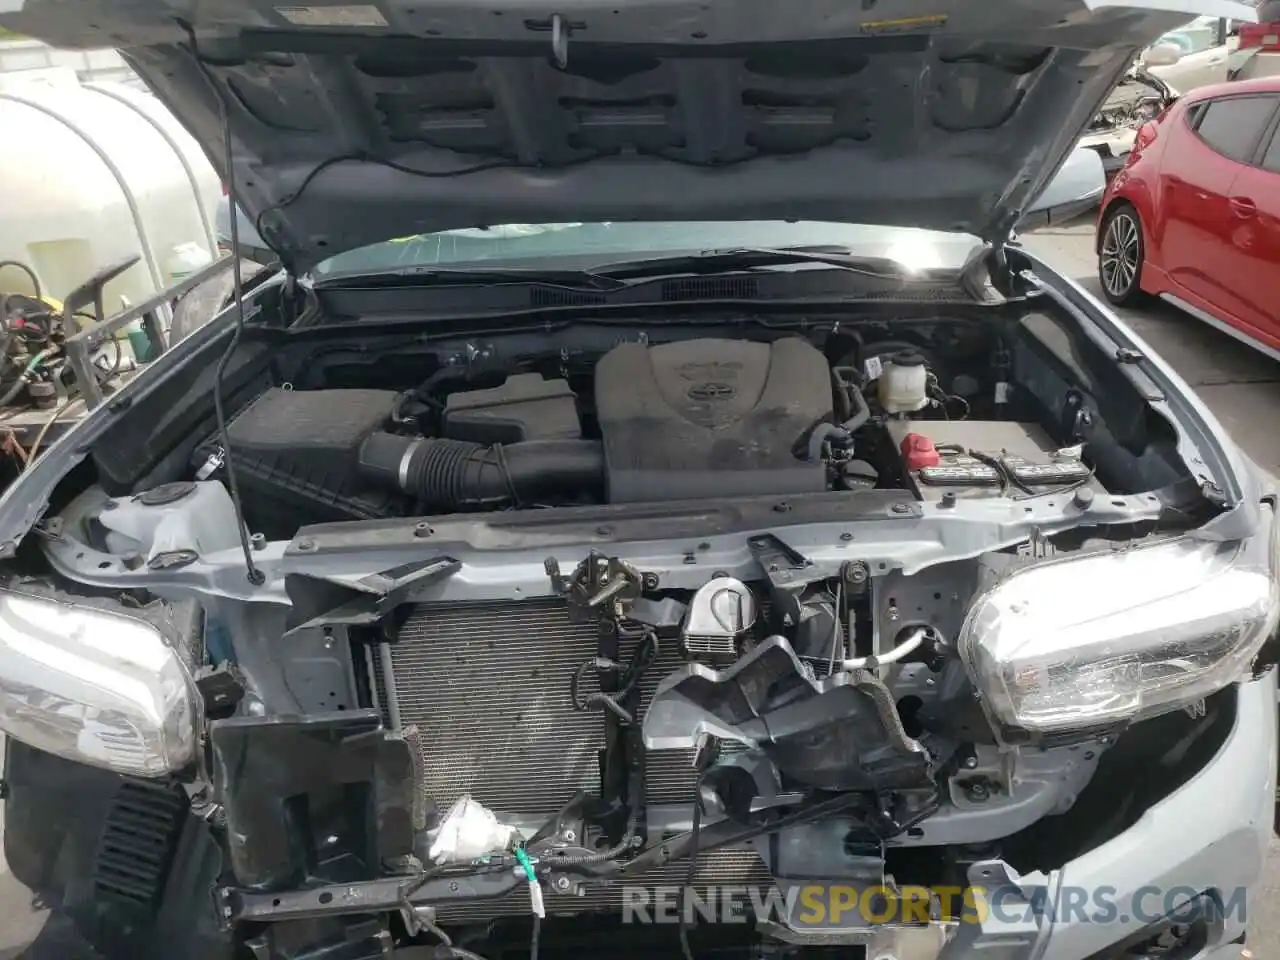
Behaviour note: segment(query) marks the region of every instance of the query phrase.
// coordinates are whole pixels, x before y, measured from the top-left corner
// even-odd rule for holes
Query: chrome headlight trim
[[[957,640],[957,647],[989,717],[1001,727],[1047,734],[1127,722],[1194,702],[1238,680],[1275,628],[1280,611],[1280,590],[1261,545],[1176,539],[1073,558],[1062,558],[1019,569],[987,590],[972,605]]]
[[[156,626],[142,619],[94,606],[34,594],[0,591],[0,729],[14,738],[49,753],[125,775],[160,778],[188,766],[196,756],[199,716],[198,699],[186,662]]]

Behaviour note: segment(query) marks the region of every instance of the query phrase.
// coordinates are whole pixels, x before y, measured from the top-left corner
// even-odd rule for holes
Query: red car
[[[1280,132],[1280,76],[1203,87],[1186,96],[1139,130],[1132,153],[1105,193],[1096,238],[1099,280],[1106,298],[1115,305],[1129,305],[1152,294],[1280,360]]]

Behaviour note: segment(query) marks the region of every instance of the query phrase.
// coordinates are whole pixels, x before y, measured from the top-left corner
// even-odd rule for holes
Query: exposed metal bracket
[[[594,550],[580,562],[571,575],[563,576],[556,558],[548,558],[544,565],[554,591],[566,597],[571,607],[578,615],[609,616],[617,620],[624,619],[629,605],[639,598],[643,592],[657,588],[658,579],[655,574],[642,573],[632,565],[616,557],[608,557]]]
[[[376,623],[406,601],[414,592],[452,576],[461,569],[461,562],[449,556],[438,556],[421,561],[415,561],[353,581],[337,581],[311,575],[293,575],[286,580],[286,587],[297,608],[319,610],[285,635],[326,626],[368,626]]]
[[[800,594],[809,583],[824,579],[826,575],[814,572],[812,562],[773,534],[762,534],[748,539],[748,548],[767,577],[770,584],[774,607],[773,618],[785,627],[794,627],[800,620]]]

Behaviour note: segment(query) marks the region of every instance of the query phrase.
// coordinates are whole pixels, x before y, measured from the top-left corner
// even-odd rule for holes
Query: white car
[[[1186,93],[1199,87],[1227,81],[1232,65],[1231,55],[1235,45],[1235,39],[1230,33],[1228,21],[1222,17],[1202,16],[1179,28],[1163,35],[1153,47],[1167,47],[1176,52],[1176,56],[1165,55],[1151,61],[1150,72],[1180,93]]]
[[[1236,40],[1229,20],[1219,17],[1203,16],[1164,34],[1144,50],[1130,71],[1112,93],[1079,145],[1098,152],[1109,175],[1118,170],[1131,150],[1139,127],[1159,113],[1179,95],[1202,86],[1226,81],[1248,58],[1248,54],[1235,55]]]

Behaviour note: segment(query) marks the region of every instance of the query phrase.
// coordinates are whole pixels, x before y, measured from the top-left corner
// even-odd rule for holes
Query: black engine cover
[[[825,466],[800,459],[796,453],[815,424],[832,417],[833,403],[830,371],[824,355],[803,339],[789,338],[770,343],[717,339],[702,339],[649,347],[633,343],[620,345],[601,358],[595,370],[595,400],[605,451],[609,502],[648,502],[728,496],[820,492],[825,489]]]

